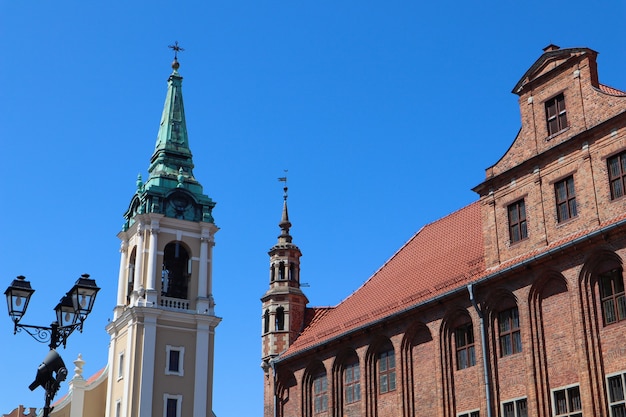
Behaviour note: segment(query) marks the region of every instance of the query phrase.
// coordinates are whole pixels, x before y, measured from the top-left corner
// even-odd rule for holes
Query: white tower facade
[[[176,57],[172,65],[173,71],[168,80],[168,90],[154,153],[151,160],[147,182],[137,179],[137,190],[125,215],[125,226],[118,236],[121,242],[117,301],[112,322],[106,327],[110,337],[106,417],[180,417],[185,416],[202,417],[213,416],[212,403],[215,330],[221,319],[215,316],[212,292],[212,251],[217,228],[212,218],[213,201],[203,193],[202,187],[192,174],[193,163],[187,135],[178,62]]]

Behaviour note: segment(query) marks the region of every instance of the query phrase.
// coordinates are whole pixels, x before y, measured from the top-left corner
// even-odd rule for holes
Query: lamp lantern
[[[26,312],[28,305],[30,299],[35,290],[31,288],[30,282],[26,280],[24,276],[20,275],[14,280],[4,293],[7,299],[7,304],[8,312],[12,320],[17,324]]]
[[[71,296],[66,294],[60,301],[54,309],[56,313],[57,318],[57,322],[59,326],[68,326],[72,325],[76,323],[78,319]]]
[[[76,282],[68,294],[71,298],[75,314],[76,314],[81,321],[85,319],[91,312],[94,304],[97,293],[100,289],[96,284],[95,280],[89,278],[89,274],[83,274]]]

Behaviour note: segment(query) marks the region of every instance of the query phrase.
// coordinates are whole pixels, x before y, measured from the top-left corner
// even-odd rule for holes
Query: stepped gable
[[[307,349],[386,317],[465,285],[484,272],[483,240],[479,202],[475,202],[443,218],[425,226],[417,233],[357,290],[333,309],[329,309],[310,323],[285,353],[285,357]]]

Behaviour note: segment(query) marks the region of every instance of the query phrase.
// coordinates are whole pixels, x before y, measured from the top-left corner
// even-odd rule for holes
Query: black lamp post
[[[66,348],[67,338],[77,329],[82,332],[84,322],[92,310],[97,293],[100,289],[96,284],[95,280],[89,278],[89,274],[83,274],[55,307],[56,319],[49,327],[29,325],[19,323],[25,313],[34,290],[24,276],[18,276],[11,284],[4,293],[7,299],[7,306],[9,315],[14,323],[14,335],[19,331],[24,330],[37,341],[43,343],[48,343],[50,351],[38,369],[35,381],[29,387],[32,391],[40,385],[45,389],[46,398],[43,416],[48,417],[52,410],[50,404],[59,388],[60,384],[67,376],[68,372],[62,359],[55,350],[62,344]]]

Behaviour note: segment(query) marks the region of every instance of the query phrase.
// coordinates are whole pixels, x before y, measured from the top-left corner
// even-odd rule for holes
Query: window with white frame
[[[123,351],[119,353],[118,358],[117,377],[118,380],[123,378],[124,372],[124,353]]]
[[[458,417],[480,417],[480,415],[479,410],[473,410],[475,411],[470,411],[461,413],[456,416]]]
[[[183,366],[184,360],[184,352],[185,348],[181,346],[176,346],[166,345],[166,360],[165,375],[173,375],[184,376],[184,370]]]
[[[527,406],[527,398],[521,398],[514,400],[506,401],[502,403],[502,417],[528,417]]]
[[[115,417],[121,417],[121,400],[117,400],[116,402],[115,409]]]
[[[164,394],[164,410],[163,417],[181,417],[182,399],[182,395]]]
[[[626,373],[623,372],[619,374],[613,375],[607,377],[607,392],[609,401],[610,415],[612,417],[621,417],[626,416]]]
[[[553,417],[583,417],[582,410],[581,399],[579,385],[567,387],[553,390]]]

